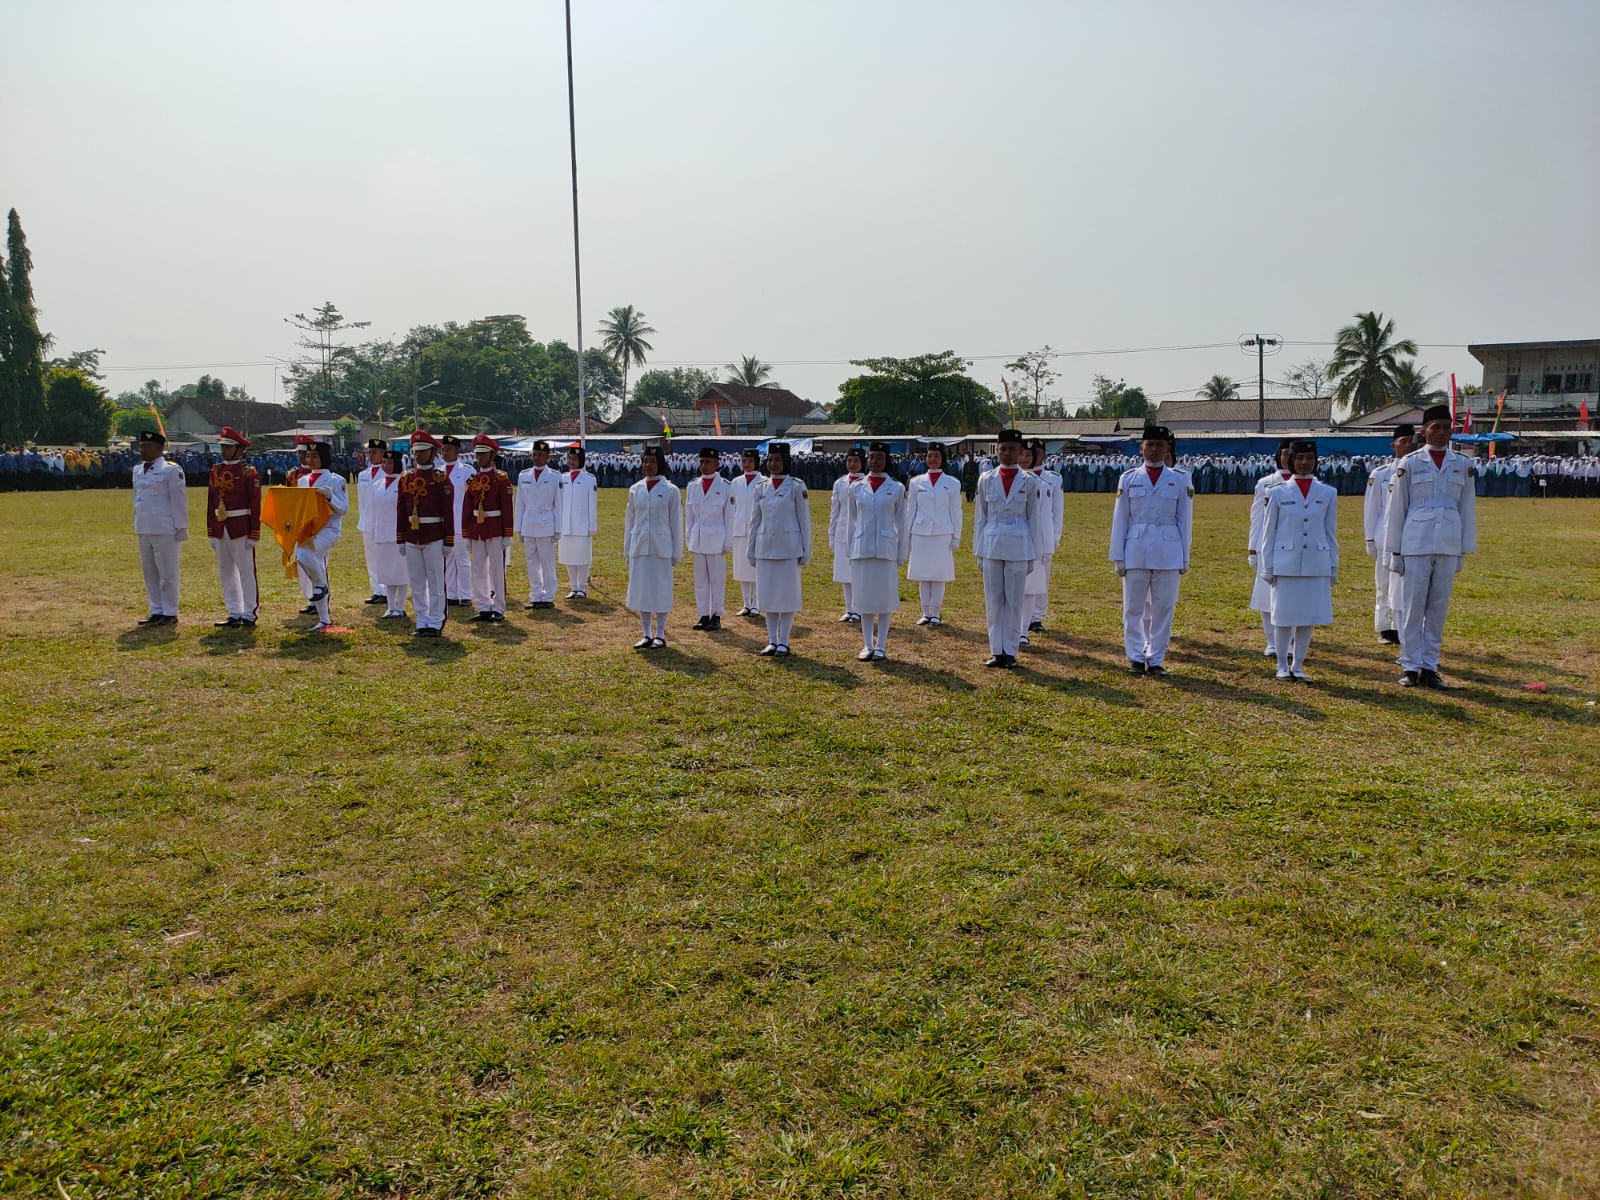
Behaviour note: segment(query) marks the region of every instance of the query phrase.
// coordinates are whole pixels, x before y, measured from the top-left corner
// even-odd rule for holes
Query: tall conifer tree
[[[6,373],[10,394],[6,407],[10,410],[7,428],[0,430],[0,438],[14,443],[37,437],[45,424],[45,402],[42,359],[44,340],[39,331],[30,277],[32,263],[17,211],[11,208],[8,218],[7,255],[7,291],[9,302],[6,317]]]

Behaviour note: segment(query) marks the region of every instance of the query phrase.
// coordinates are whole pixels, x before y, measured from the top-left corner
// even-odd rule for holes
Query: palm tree
[[[1411,340],[1392,341],[1393,320],[1384,320],[1382,314],[1370,312],[1356,314],[1354,323],[1339,329],[1334,351],[1328,365],[1338,379],[1335,396],[1340,405],[1348,405],[1352,415],[1367,413],[1382,407],[1397,390],[1396,375],[1399,368],[1398,355],[1417,355],[1417,345]]]
[[[1419,406],[1426,406],[1427,402],[1443,395],[1443,390],[1432,386],[1433,381],[1438,378],[1438,373],[1427,373],[1413,358],[1397,362],[1392,378],[1393,389],[1391,394],[1394,401]]]
[[[1238,399],[1238,385],[1228,377],[1217,375],[1213,375],[1200,390],[1195,393],[1196,397],[1207,400],[1229,400]]]
[[[777,387],[782,385],[771,379],[772,365],[761,362],[757,356],[741,356],[741,362],[737,364],[727,364],[725,369],[729,372],[728,383],[754,387]]]
[[[646,324],[643,312],[636,312],[632,305],[614,308],[600,324],[600,331],[603,336],[602,348],[621,368],[623,373],[622,390],[623,401],[626,405],[628,374],[631,366],[645,364],[647,351],[652,351],[653,347],[644,337],[658,331]]]

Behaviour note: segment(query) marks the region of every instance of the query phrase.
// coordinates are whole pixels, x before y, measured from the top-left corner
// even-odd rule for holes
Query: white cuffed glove
[[[1116,575],[1120,578],[1126,576],[1127,569],[1123,563],[1119,562],[1113,564]]]
[[[1376,558],[1377,554],[1376,543],[1372,540],[1366,540],[1365,547],[1369,558]]]
[[[215,552],[219,550],[221,542],[219,538],[208,538],[208,542],[211,549]]]
[[[1270,586],[1275,585],[1276,581],[1276,577],[1275,574],[1267,574],[1263,576],[1264,581]]]
[[[1250,551],[1248,557],[1248,561],[1251,568],[1254,569],[1257,564],[1257,555],[1255,551]]]
[[[1389,570],[1393,573],[1400,576],[1404,576],[1404,561],[1401,555],[1395,554],[1390,556],[1389,566]]]
[[[187,529],[182,529],[175,532],[175,542],[180,543],[187,541],[189,535]]]
[[[404,543],[400,543],[398,546],[398,550],[401,557],[407,557],[408,544]]]
[[[1462,571],[1464,563],[1464,556],[1456,556],[1455,560],[1454,573],[1458,574]]]

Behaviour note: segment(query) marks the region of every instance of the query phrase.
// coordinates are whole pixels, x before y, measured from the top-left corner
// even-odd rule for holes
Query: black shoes
[[[179,622],[176,616],[160,614],[152,614],[136,622],[140,626],[155,627],[169,625],[175,625]]]
[[[494,615],[492,612],[486,610],[475,613],[472,617],[467,619],[470,623],[484,623],[493,621]]]
[[[1399,681],[1400,687],[1411,688],[1421,686],[1421,684],[1419,672],[1408,670],[1404,671]]]
[[[367,605],[373,605],[382,604],[387,605],[388,601],[385,595],[374,593],[364,603]]]
[[[1161,677],[1165,677],[1168,673],[1163,665],[1155,664],[1146,665],[1144,673],[1150,676]]]
[[[777,646],[773,643],[769,643],[756,653],[758,656],[773,657],[777,654]]]
[[[1141,676],[1146,674],[1147,668],[1145,662],[1134,660],[1129,660],[1128,671],[1131,675]]]
[[[1018,661],[1016,657],[1008,654],[993,655],[984,662],[985,668],[998,669],[1011,669],[1016,667]]]
[[[1435,690],[1454,690],[1452,686],[1442,679],[1436,670],[1430,669],[1422,669],[1419,673],[1420,682],[1422,686]]]
[[[309,603],[299,611],[301,615],[317,615],[318,611],[317,607],[315,603]]]
[[[709,619],[708,631],[720,631],[722,627],[721,615],[712,615]]]
[[[1395,645],[1400,645],[1400,637],[1396,629],[1387,629],[1379,633],[1379,640],[1384,643]]]
[[[653,639],[649,636],[644,636],[633,644],[633,649],[638,650],[644,650],[652,648],[653,644]]]
[[[708,615],[702,615],[690,628],[699,631],[704,631],[709,630],[711,619]]]
[[[239,628],[244,624],[241,619],[233,617],[228,618],[214,622],[213,628]]]
[[[1044,627],[1041,620],[1034,620],[1029,623],[1028,628],[1029,632],[1037,632],[1042,631]]]

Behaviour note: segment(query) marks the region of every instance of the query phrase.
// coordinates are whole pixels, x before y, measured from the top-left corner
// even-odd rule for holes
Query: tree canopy
[[[1418,348],[1411,339],[1393,340],[1394,323],[1377,312],[1356,313],[1353,323],[1338,330],[1335,349],[1327,365],[1337,379],[1335,398],[1354,415],[1371,412],[1388,403],[1398,387],[1396,379],[1401,355],[1415,357]]]
[[[961,434],[996,428],[999,418],[995,394],[965,374],[969,363],[947,350],[906,359],[880,358],[852,361],[852,365],[865,368],[869,373],[852,377],[839,386],[840,398],[831,411],[834,421],[859,423],[867,433]]]
[[[1096,375],[1093,382],[1096,399],[1078,410],[1078,416],[1101,419],[1138,418],[1151,418],[1155,411],[1155,407],[1141,388],[1128,386],[1121,379],[1114,381],[1104,375]]]

